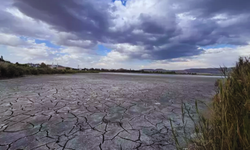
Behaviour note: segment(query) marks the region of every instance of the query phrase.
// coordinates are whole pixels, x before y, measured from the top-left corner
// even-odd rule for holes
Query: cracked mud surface
[[[179,116],[181,111],[180,107],[181,101],[193,103],[197,100],[209,100],[213,94],[215,78],[184,77],[173,76],[166,77],[114,75],[106,74],[78,74],[76,75],[36,76],[31,76],[22,78],[0,81],[0,150],[33,149],[38,149],[43,150],[50,149],[71,150],[75,149],[84,150],[127,150],[134,149],[143,150],[174,149],[172,137],[168,118],[175,116]],[[176,122],[178,125],[178,118]]]

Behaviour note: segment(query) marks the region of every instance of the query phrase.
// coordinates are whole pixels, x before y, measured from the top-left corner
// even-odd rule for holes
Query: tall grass
[[[224,79],[217,82],[218,88],[217,94],[213,98],[212,104],[206,107],[208,108],[204,114],[204,110],[200,110],[196,101],[195,108],[196,116],[192,113],[190,109],[183,103],[182,110],[182,119],[184,134],[181,138],[177,135],[171,120],[170,122],[172,126],[174,139],[176,143],[176,148],[180,149],[184,148],[180,144],[181,139],[186,142],[185,147],[189,147],[186,149],[190,149],[219,150],[250,150],[250,58],[240,58],[236,65],[230,73]],[[192,134],[185,132],[187,129],[186,125],[187,119],[184,117],[188,117],[190,121],[194,124]]]

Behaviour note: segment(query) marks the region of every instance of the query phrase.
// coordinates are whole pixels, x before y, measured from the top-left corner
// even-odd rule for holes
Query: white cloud
[[[127,60],[129,57],[122,54],[116,51],[111,51],[113,52],[108,53],[108,55],[103,57],[100,61],[103,62],[108,62],[117,63],[118,62]]]
[[[9,20],[11,24],[12,25],[1,28],[1,24],[0,27],[0,32],[5,33],[12,34],[20,36],[25,36],[33,38],[39,38],[51,40],[55,35],[56,37],[56,31],[51,28],[51,26],[43,22],[39,21],[27,16],[14,7],[12,6],[5,8],[5,13],[9,14],[8,15],[5,19],[8,23]]]
[[[165,21],[171,19],[166,12],[170,12],[171,7],[167,8],[167,6],[168,0],[165,1],[161,0],[146,0],[148,1],[142,0],[134,0],[132,1],[128,1],[126,7],[125,7],[118,1],[117,0],[114,4],[116,8],[116,11],[110,11],[110,12],[114,18],[113,20],[112,20],[114,24],[115,25],[110,28],[112,31],[121,31],[126,29],[132,26],[139,25],[141,22],[140,18],[142,14],[143,15],[150,16],[154,16],[154,19],[158,18],[162,20],[163,19],[165,19]],[[141,31],[137,29],[133,31],[136,34],[141,32]],[[166,11],[163,13],[162,9]],[[161,4],[164,3],[163,5]]]
[[[13,46],[22,46],[27,44],[28,43],[22,40],[18,37],[14,35],[8,34],[0,33],[0,37],[3,37],[1,38],[0,39],[0,45]]]

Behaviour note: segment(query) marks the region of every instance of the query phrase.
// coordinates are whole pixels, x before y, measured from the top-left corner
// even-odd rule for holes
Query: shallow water
[[[143,150],[160,149],[174,149],[169,123],[169,117],[179,117],[181,112],[180,106],[182,101],[187,103],[194,104],[195,100],[199,100],[208,101],[214,93],[214,83],[217,78],[209,77],[169,75],[121,74],[77,74],[75,75],[59,75],[31,76],[20,78],[0,81],[0,149],[81,149],[129,149],[139,149]],[[178,124],[178,118],[175,123]]]

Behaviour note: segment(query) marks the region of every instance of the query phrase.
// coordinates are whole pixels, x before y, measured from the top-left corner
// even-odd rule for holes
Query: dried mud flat
[[[24,149],[37,149],[44,150],[48,149],[105,150],[127,150],[134,149],[143,150],[174,149],[173,142],[168,118],[173,117],[178,117],[181,113],[180,105],[182,101],[192,104],[196,100],[209,100],[214,92],[214,84],[215,78],[211,78],[176,76],[144,76],[105,74],[78,74],[76,75],[32,76],[21,78],[0,81],[0,150],[11,149],[9,150]],[[175,123],[178,123],[178,118]]]

